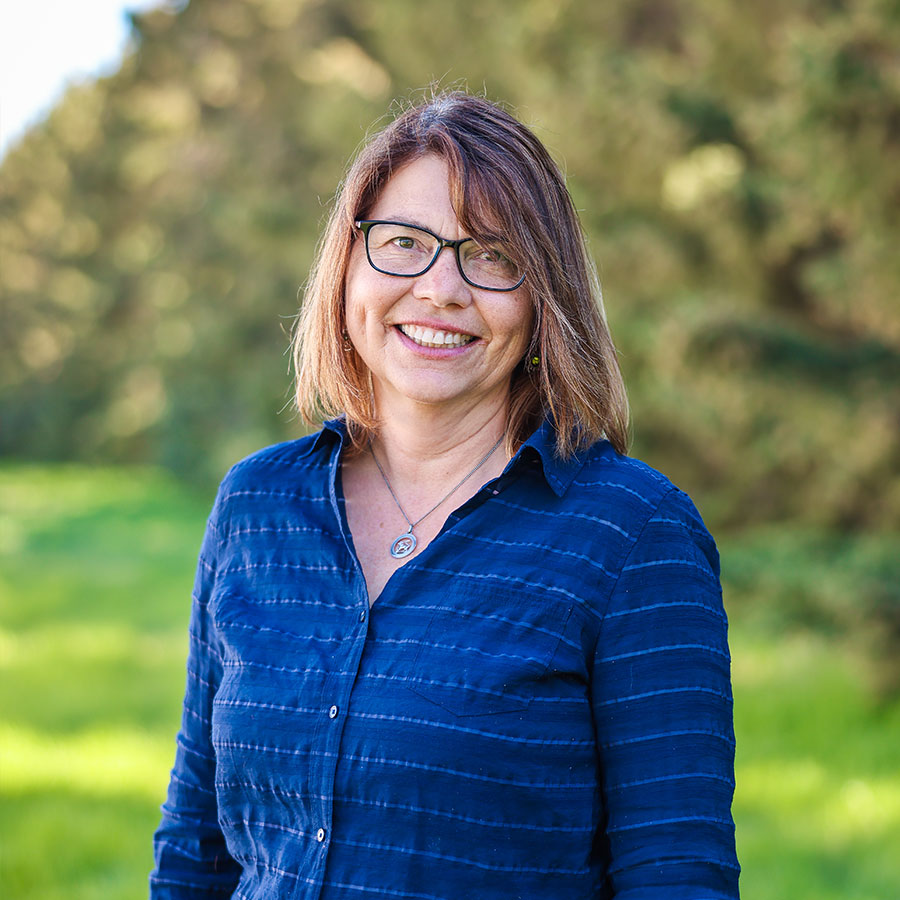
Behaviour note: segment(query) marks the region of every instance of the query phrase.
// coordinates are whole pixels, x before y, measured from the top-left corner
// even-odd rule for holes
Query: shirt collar
[[[348,437],[344,415],[323,422],[322,429],[315,435],[313,440],[302,455],[307,456],[313,453],[331,445],[336,441],[341,449]]]
[[[519,464],[523,457],[536,455],[541,462],[545,480],[558,496],[563,496],[584,464],[586,456],[586,451],[579,452],[566,460],[556,454],[556,431],[550,419],[545,419],[542,423],[522,445],[510,464],[510,468]],[[326,441],[332,444],[336,439],[342,448],[348,437],[346,422],[343,415],[326,421],[307,452],[310,453],[324,446]]]
[[[559,497],[563,496],[585,463],[587,451],[582,451],[567,459],[559,457],[556,451],[556,429],[547,417],[520,448],[513,462],[527,455],[537,455],[541,462],[545,480]]]
[[[317,439],[316,444],[322,439],[326,432],[330,432],[338,437],[343,442],[347,438],[348,434],[345,416],[343,415],[323,422],[323,427]]]

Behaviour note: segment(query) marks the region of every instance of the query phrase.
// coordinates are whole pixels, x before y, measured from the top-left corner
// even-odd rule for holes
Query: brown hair
[[[626,453],[628,437],[627,399],[612,340],[603,312],[599,283],[563,175],[537,137],[506,111],[482,98],[459,91],[440,93],[408,109],[365,145],[347,172],[321,239],[295,329],[293,347],[296,375],[296,402],[303,417],[310,423],[344,412],[354,444],[361,448],[377,428],[368,371],[354,350],[345,350],[344,283],[358,219],[365,217],[394,171],[424,155],[432,153],[448,163],[453,208],[464,230],[482,244],[503,246],[527,272],[525,284],[535,315],[529,351],[512,375],[506,437],[507,452],[513,453],[546,415],[556,426],[558,454],[565,458],[605,436],[619,452]],[[536,367],[527,362],[536,355],[540,361]]]

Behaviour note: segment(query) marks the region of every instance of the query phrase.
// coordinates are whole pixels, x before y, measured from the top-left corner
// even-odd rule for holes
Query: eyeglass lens
[[[379,223],[370,226],[367,235],[367,246],[369,258],[373,266],[387,274],[403,276],[415,276],[425,271],[435,258],[440,247],[439,241],[431,234],[414,226]],[[510,259],[497,250],[483,247],[470,239],[459,245],[457,258],[464,277],[474,285],[491,289],[510,289],[521,281],[521,271]]]

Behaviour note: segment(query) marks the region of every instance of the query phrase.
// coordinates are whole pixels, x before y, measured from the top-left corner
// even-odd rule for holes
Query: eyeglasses
[[[380,220],[360,220],[355,223],[365,236],[367,257],[370,265],[379,272],[400,277],[417,277],[428,271],[436,262],[441,251],[446,247],[453,248],[461,277],[473,287],[493,291],[513,291],[523,283],[525,276],[518,265],[498,249],[483,247],[473,239],[447,240],[423,228],[399,222]]]

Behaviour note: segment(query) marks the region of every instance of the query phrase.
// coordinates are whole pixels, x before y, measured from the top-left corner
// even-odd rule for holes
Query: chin
[[[388,391],[385,395],[385,399],[389,404],[391,396],[405,399],[403,400],[429,405],[439,405],[443,403],[452,403],[467,396],[471,392],[464,388],[444,382],[438,383],[429,382],[428,378],[415,378],[405,382],[396,382],[390,385]]]
[[[425,405],[434,406],[438,406],[445,403],[449,403],[466,397],[465,393],[461,393],[449,391],[442,391],[438,389],[430,389],[419,387],[418,389],[400,392],[407,400]]]

